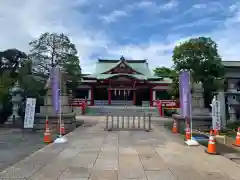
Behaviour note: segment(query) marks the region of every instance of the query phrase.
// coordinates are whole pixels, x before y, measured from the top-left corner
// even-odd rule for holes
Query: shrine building
[[[75,94],[75,100],[87,100],[89,105],[120,105],[151,106],[155,105],[156,99],[163,100],[170,100],[171,98],[167,92],[168,89],[171,84],[171,80],[168,78],[154,76],[149,68],[147,60],[125,60],[123,56],[118,60],[111,60],[99,59],[96,64],[95,72],[92,74],[83,76],[81,81]]]

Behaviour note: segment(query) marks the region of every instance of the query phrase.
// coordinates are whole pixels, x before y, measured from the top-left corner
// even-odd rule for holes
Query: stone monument
[[[202,86],[202,83],[193,83],[191,93],[192,100],[191,105],[192,103],[192,109],[191,113],[192,117],[193,129],[206,130],[208,130],[212,125],[212,119],[211,114],[208,108],[204,108],[204,98],[203,96],[204,90]],[[178,114],[174,114],[173,117],[174,119],[178,121],[179,127],[180,129],[184,129],[185,127],[185,118]]]
[[[35,129],[38,130],[45,130],[45,122],[46,118],[48,118],[50,127],[55,130],[59,131],[59,114],[56,114],[54,109],[52,105],[52,96],[51,79],[49,78],[46,84],[45,88],[47,92],[45,97],[44,98],[44,106],[40,106],[40,113],[36,113],[35,118]],[[66,84],[64,79],[64,75],[65,74],[61,73],[62,78],[61,79],[61,91],[60,95],[61,107],[61,115],[62,123],[64,123],[65,131],[69,132],[76,128],[76,117],[75,113],[72,108],[69,104],[69,99],[66,88]]]
[[[22,127],[23,123],[23,122],[20,116],[19,117],[19,112],[20,104],[22,100],[22,96],[21,95],[23,91],[20,87],[19,83],[17,82],[19,81],[17,81],[11,90],[12,99],[11,100],[13,106],[12,107],[12,114],[5,123],[5,125],[12,126],[10,125],[17,127]]]

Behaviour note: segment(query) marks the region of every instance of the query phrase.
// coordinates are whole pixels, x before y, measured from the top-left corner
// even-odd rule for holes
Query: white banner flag
[[[24,122],[24,128],[33,128],[34,124],[35,110],[36,103],[36,99],[34,98],[27,98],[26,103],[25,113]]]
[[[215,96],[212,101],[212,128],[215,130],[221,130],[221,123],[220,108],[220,101],[217,101]]]

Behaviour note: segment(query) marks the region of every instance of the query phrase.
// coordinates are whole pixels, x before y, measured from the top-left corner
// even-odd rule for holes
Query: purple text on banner
[[[190,92],[191,94],[190,89],[190,73],[187,71],[182,71],[180,75],[181,87],[181,92],[182,98],[181,96],[182,106],[182,114],[183,112],[182,116],[184,117],[186,117],[190,118]]]
[[[58,67],[54,67],[56,66],[52,67],[51,77],[52,87],[52,101],[53,107],[56,113],[59,113],[60,108],[59,97],[60,99],[59,95],[60,97],[59,87],[60,89],[59,84],[59,71]]]

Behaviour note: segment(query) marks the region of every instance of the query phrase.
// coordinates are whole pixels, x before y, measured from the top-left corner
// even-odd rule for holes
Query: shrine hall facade
[[[81,81],[75,94],[75,98],[79,100],[83,100],[84,99],[88,101],[88,105],[128,105],[145,106],[143,105],[151,106],[155,105],[156,99],[163,100],[168,100],[172,98],[168,95],[167,91],[171,82],[170,78],[166,78],[154,76],[149,68],[147,60],[125,60],[123,56],[118,60],[109,60],[99,59],[96,64],[95,72],[92,74],[83,76]]]

